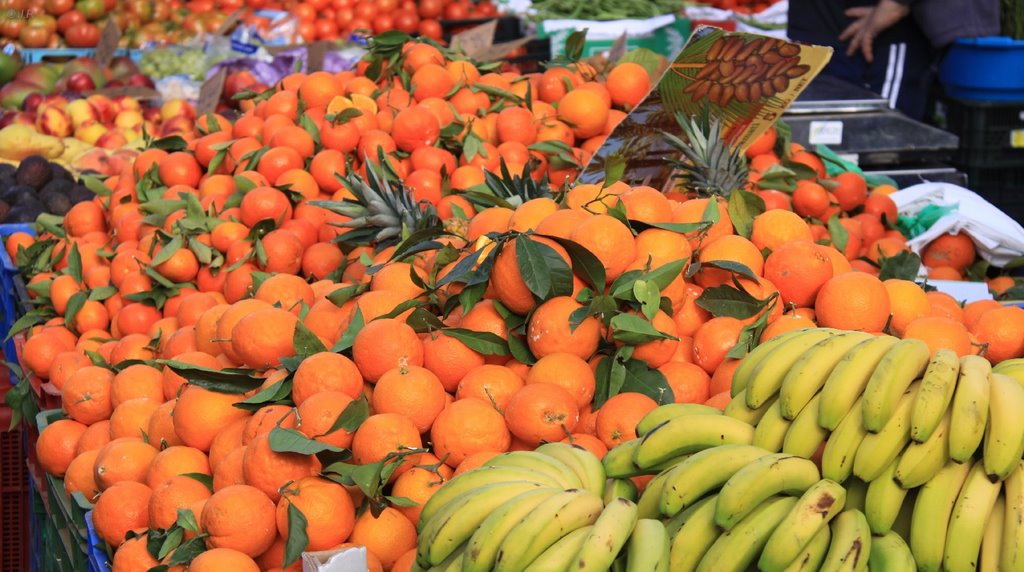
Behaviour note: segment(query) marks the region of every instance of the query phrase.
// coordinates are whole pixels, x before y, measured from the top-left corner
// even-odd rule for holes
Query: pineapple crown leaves
[[[530,200],[540,198],[554,198],[546,174],[542,177],[540,181],[534,180],[531,175],[532,171],[531,163],[527,163],[523,168],[522,173],[513,175],[509,170],[505,160],[500,159],[500,176],[490,171],[485,171],[485,189],[469,191],[463,194],[471,201],[485,207],[498,206],[509,208],[515,208]]]
[[[722,134],[722,127],[718,117],[709,117],[706,112],[702,117],[688,116],[682,113],[676,113],[676,119],[685,137],[685,141],[670,133],[663,132],[668,143],[682,154],[685,160],[669,162],[672,167],[680,171],[680,177],[699,194],[728,196],[733,190],[744,188],[747,177],[747,170],[745,158],[740,150],[732,147]]]

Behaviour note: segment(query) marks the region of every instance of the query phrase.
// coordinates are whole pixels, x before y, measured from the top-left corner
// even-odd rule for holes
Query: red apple
[[[96,89],[96,85],[92,77],[88,74],[84,72],[73,72],[67,79],[66,86],[69,91],[78,92],[80,93],[92,91]]]

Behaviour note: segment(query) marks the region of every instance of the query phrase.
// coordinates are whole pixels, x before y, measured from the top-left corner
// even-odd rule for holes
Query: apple
[[[108,131],[108,128],[100,123],[94,121],[83,124],[75,128],[74,137],[82,141],[91,145],[95,145],[98,140]]]
[[[82,13],[88,21],[96,21],[103,17],[107,11],[105,4],[103,0],[78,0],[75,5],[75,9]]]
[[[92,80],[94,87],[90,89],[99,89],[105,86],[106,80],[103,68],[92,59],[86,57],[82,57],[70,61],[65,64],[61,75],[65,78],[69,79],[75,74],[80,72],[88,75]]]
[[[231,101],[236,94],[251,88],[257,81],[254,75],[250,72],[246,70],[230,73],[225,80],[223,92],[223,96],[226,101]]]
[[[160,109],[155,107],[145,107],[143,110],[143,115],[147,123],[151,123],[156,124],[162,122],[162,118],[160,113]]]
[[[42,103],[44,98],[43,94],[37,91],[33,91],[26,96],[23,102],[22,107],[23,111],[30,112],[35,112]]]
[[[194,119],[183,116],[177,116],[165,121],[161,127],[161,136],[164,137],[175,134],[188,133],[192,133],[195,125]]]
[[[143,74],[139,73],[136,73],[131,75],[128,79],[128,85],[140,87],[153,88],[155,87],[155,84],[151,78]]]
[[[67,90],[69,91],[81,93],[93,91],[97,88],[95,81],[90,75],[84,72],[74,72],[67,78],[66,85]]]

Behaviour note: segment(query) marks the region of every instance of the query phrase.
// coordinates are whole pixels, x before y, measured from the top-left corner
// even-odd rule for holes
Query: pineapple
[[[471,191],[465,194],[469,200],[484,208],[494,206],[506,206],[514,209],[530,200],[538,198],[554,198],[545,175],[538,183],[531,176],[531,169],[532,165],[528,163],[524,168],[521,175],[511,175],[503,158],[500,165],[501,176],[489,172],[485,172],[487,192]]]
[[[701,196],[717,195],[727,197],[735,190],[744,188],[747,180],[747,166],[746,159],[740,151],[731,147],[722,135],[721,125],[717,117],[703,120],[679,113],[676,118],[685,135],[685,141],[669,133],[665,134],[669,143],[684,156],[685,161],[670,161],[671,166],[680,172],[680,177],[685,187]]]

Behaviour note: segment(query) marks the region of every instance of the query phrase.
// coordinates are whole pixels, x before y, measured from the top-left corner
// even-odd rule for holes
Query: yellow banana
[[[953,460],[959,462],[967,462],[981,446],[989,414],[991,365],[987,360],[978,356],[969,355],[961,358],[957,385],[953,396],[950,436],[950,455]]]
[[[757,409],[751,409],[746,405],[745,394],[745,389],[731,399],[723,412],[724,415],[741,420],[752,425],[756,425],[763,417],[768,410],[777,400],[770,400]]]
[[[915,339],[904,339],[896,343],[885,356],[872,373],[864,392],[863,400],[865,429],[870,433],[877,433],[888,423],[908,387],[926,371],[930,357],[930,350],[923,341]]]
[[[886,533],[890,531],[900,512],[908,492],[896,483],[893,478],[897,462],[893,461],[880,476],[869,483],[865,500],[865,508],[864,513],[872,532],[877,535]]]
[[[696,570],[703,557],[719,537],[721,532],[714,519],[717,497],[709,497],[686,511],[689,515],[674,534],[670,548],[670,564],[669,569],[673,572],[691,572]]]
[[[802,355],[787,373],[780,388],[778,401],[782,415],[785,419],[793,420],[822,388],[832,371],[850,350],[873,336],[867,333],[849,331],[828,337],[818,342]]]
[[[943,563],[946,570],[959,570],[976,569],[987,521],[999,496],[1002,486],[1000,482],[992,482],[987,474],[983,463],[975,463],[970,472],[961,490],[952,512],[947,532]]]
[[[767,450],[771,452],[777,452],[781,451],[784,444],[786,435],[790,428],[792,423],[782,417],[781,410],[777,401],[768,410],[758,423],[754,430],[752,442],[753,445]]]
[[[868,569],[889,572],[916,572],[916,564],[909,548],[903,538],[893,532],[888,532],[880,536],[875,536],[872,540],[871,550],[868,562]]]
[[[649,473],[634,464],[634,457],[641,444],[641,439],[637,438],[621,443],[608,451],[602,459],[603,468],[607,477],[614,478],[624,478],[645,474]]]
[[[847,509],[834,519],[831,526],[832,538],[827,555],[820,568],[820,572],[834,572],[843,571],[860,572],[868,569],[868,562],[871,551],[872,535],[865,516],[861,511],[854,509]]]
[[[899,340],[892,336],[878,336],[863,342],[848,352],[830,374],[822,389],[822,400],[819,415],[819,423],[823,428],[834,430],[861,397],[873,371],[886,354]]]
[[[754,460],[734,474],[722,487],[718,495],[715,518],[715,522],[725,530],[729,530],[765,500],[777,494],[802,494],[821,479],[817,466],[810,460],[783,454],[771,454]]]
[[[835,428],[827,440],[822,457],[822,476],[843,483],[852,475],[857,451],[867,434],[863,427],[863,409],[860,405],[860,400],[856,400],[847,414]],[[826,406],[824,394],[818,409]]]
[[[767,572],[775,572],[785,570],[793,564],[823,530],[827,531],[831,520],[845,507],[846,493],[844,488],[834,481],[823,479],[811,486],[797,502],[790,512],[779,524],[766,543],[758,562],[758,569]],[[823,558],[826,549],[819,550]]]
[[[502,541],[517,523],[543,502],[562,491],[554,488],[542,488],[534,491],[529,491],[511,499],[499,507],[484,519],[468,541],[463,563],[463,572],[485,572],[491,569]]]
[[[636,524],[627,547],[626,572],[669,572],[670,540],[665,526],[661,521],[652,519],[640,519]]]
[[[604,508],[603,500],[589,491],[581,490],[568,490],[546,500],[525,517],[510,531],[501,544],[495,562],[494,572],[521,572],[548,548],[563,537],[575,529],[594,524]]]
[[[480,487],[508,481],[524,481],[531,482],[539,486],[556,488],[560,488],[560,483],[554,479],[531,470],[520,468],[499,468],[481,467],[462,474],[449,481],[437,490],[423,506],[419,526],[421,531],[426,522],[432,519],[434,514],[451,502],[461,498],[473,490]]]
[[[1004,482],[1005,510],[1003,525],[1003,537],[1000,554],[999,569],[1016,571],[1024,569],[1024,460],[1018,464],[1018,468],[1010,474]]]
[[[978,569],[982,572],[998,572],[1000,563],[1000,556],[1002,551],[1003,533],[1006,510],[1006,502],[1004,496],[999,496],[986,522],[981,545],[981,551],[978,563]]]
[[[665,478],[660,485],[660,512],[666,516],[672,517],[705,496],[716,492],[738,471],[752,462],[769,454],[768,451],[750,445],[725,445],[696,453],[670,471],[661,474],[656,479]]]
[[[820,399],[820,394],[817,394],[809,401],[792,422],[786,433],[781,452],[810,459],[818,452],[828,436],[829,432],[821,427],[818,422]]]
[[[908,391],[899,401],[889,420],[878,433],[869,433],[860,444],[854,462],[854,474],[863,480],[870,481],[878,477],[898,456],[909,441],[910,415],[913,402],[916,397],[918,384],[911,385]]]
[[[971,464],[950,462],[919,490],[913,511],[909,544],[919,570],[923,572],[937,572],[942,568],[945,543],[951,515],[963,485],[971,468]]]
[[[702,404],[684,403],[669,403],[658,407],[646,414],[636,426],[636,432],[639,437],[642,437],[657,426],[673,418],[686,415],[723,415],[722,411],[716,408]]]
[[[825,526],[814,536],[797,558],[784,569],[783,572],[816,572],[821,566],[827,554],[831,538],[831,531],[829,527]]]
[[[657,427],[642,438],[633,458],[634,464],[641,469],[645,469],[680,455],[694,453],[708,448],[725,444],[750,444],[753,439],[754,428],[747,423],[724,416],[703,415],[677,417]]]
[[[746,398],[748,407],[756,409],[775,396],[781,387],[786,375],[801,356],[821,340],[836,335],[837,331],[829,329],[818,328],[808,330],[801,334],[788,339],[777,347],[771,354],[763,359],[754,369],[750,381],[746,387]]]
[[[984,467],[990,478],[997,480],[1003,480],[1016,468],[1024,453],[1024,387],[1011,377],[993,372],[990,379],[991,398],[989,408],[989,420],[984,440],[983,455]]]
[[[607,505],[595,522],[579,551],[571,564],[571,570],[588,571],[603,571],[609,569],[621,550],[627,543],[637,521],[637,505],[631,501],[623,498],[617,498]]]
[[[791,497],[773,497],[766,499],[733,527],[719,537],[703,557],[698,567],[698,572],[711,572],[715,571],[742,572],[755,563],[764,546],[779,524],[792,509],[798,500]]]
[[[911,442],[899,458],[894,477],[897,483],[904,489],[914,488],[922,485],[932,478],[950,460],[949,451],[949,444],[951,420],[951,411],[947,413],[924,443]]]
[[[791,339],[809,332],[810,328],[786,332],[760,344],[744,357],[734,372],[730,395],[734,397],[748,386],[754,372],[761,362],[775,353],[776,349],[785,344]]]
[[[960,361],[956,353],[947,349],[939,349],[932,358],[921,381],[921,386],[912,411],[911,424],[911,440],[922,443],[928,440],[945,415],[951,404],[959,373]]]
[[[574,530],[550,546],[543,552],[526,568],[524,572],[550,572],[554,570],[570,570],[576,556],[593,527],[594,526],[586,526]]]

